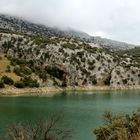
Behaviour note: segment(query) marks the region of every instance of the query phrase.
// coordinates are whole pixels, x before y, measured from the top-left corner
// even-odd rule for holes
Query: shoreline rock
[[[20,89],[12,87],[8,87],[6,88],[0,89],[0,96],[44,96],[42,95],[47,96],[52,96],[56,94],[59,94],[65,91],[65,92],[80,91],[78,92],[83,91],[111,91],[132,90],[140,90],[140,86],[123,87],[118,87],[102,86],[91,86],[75,87],[70,87],[70,86],[66,88],[52,87],[47,87],[31,88],[26,88]]]

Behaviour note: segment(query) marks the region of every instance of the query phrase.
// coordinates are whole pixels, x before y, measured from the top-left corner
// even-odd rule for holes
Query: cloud
[[[3,13],[16,15],[30,20],[37,23],[41,23],[50,26],[57,26],[63,28],[70,27],[79,30],[84,31],[92,35],[100,35],[100,36],[109,38],[122,41],[138,44],[140,43],[139,35],[140,31],[139,24],[140,26],[140,1],[138,0],[25,0],[21,1],[17,0],[0,0],[0,12]]]

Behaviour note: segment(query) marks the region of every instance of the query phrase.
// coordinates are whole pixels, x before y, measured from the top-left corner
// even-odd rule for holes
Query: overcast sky
[[[69,27],[89,33],[90,35],[94,35],[113,39],[132,43],[136,44],[140,44],[140,0],[0,0],[0,13],[11,14],[24,17],[25,18],[34,21],[32,22],[42,23],[46,25],[53,26],[65,27]]]

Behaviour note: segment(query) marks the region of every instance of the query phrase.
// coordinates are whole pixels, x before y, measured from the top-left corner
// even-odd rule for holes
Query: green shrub
[[[8,53],[7,52],[10,48],[14,47],[12,43],[10,42],[12,41],[7,41],[9,42],[3,42],[5,43],[1,46],[4,48],[4,53]]]
[[[25,78],[21,79],[21,83],[22,81],[26,88],[27,87],[31,87],[31,88],[35,87],[39,87],[39,82],[38,84],[37,80],[33,80],[30,76],[26,76],[28,77],[23,77]]]
[[[4,84],[11,85],[15,84],[14,83],[14,81],[10,78],[7,76],[2,76],[1,80],[2,80]]]
[[[113,61],[114,63],[118,61],[117,58],[113,58]]]
[[[64,48],[68,48],[72,50],[77,49],[79,49],[77,48],[79,47],[74,44],[66,43],[61,46]]]
[[[22,59],[12,58],[11,61],[11,65],[15,66],[16,65],[28,64],[27,63],[26,61]]]
[[[93,49],[89,44],[85,44],[84,48],[87,52],[92,53],[96,53],[98,49],[99,48],[94,47]]]
[[[109,112],[105,112],[104,116],[105,124],[102,126],[94,130],[94,134],[96,135],[96,140],[138,140],[140,137],[140,108],[139,110],[130,114],[121,114],[113,115],[113,114]]]
[[[81,52],[77,52],[77,56],[81,58],[84,56],[84,51],[79,51]]]
[[[11,67],[8,65],[6,68],[6,72],[11,72]]]
[[[23,66],[18,66],[20,67],[15,67],[13,71],[19,76],[25,76],[33,74],[32,73],[31,69],[29,67]]]
[[[82,83],[82,85],[88,84],[87,83],[87,79],[84,79]]]
[[[22,76],[21,72],[19,67],[15,67],[13,70],[14,73],[19,76]]]
[[[4,88],[5,87],[3,82],[1,80],[0,82],[0,88]]]
[[[80,62],[76,55],[72,54],[71,57],[70,63],[71,61],[71,63],[75,62],[80,65]]]
[[[132,69],[132,74],[133,74],[137,73],[133,70]]]
[[[84,58],[81,58],[81,62],[85,63],[86,59],[87,58],[82,57]]]
[[[99,62],[101,58],[101,57],[99,54],[96,58]]]
[[[97,84],[97,80],[96,75],[94,75],[90,77],[90,81],[91,80],[93,85],[96,85]]]
[[[89,68],[89,70],[94,70],[95,69],[95,65],[91,65],[87,68]]]
[[[59,50],[58,51],[62,53],[64,53],[64,49],[63,48],[59,48]]]
[[[104,81],[105,86],[106,85],[110,85],[111,75],[112,74],[109,74]]]
[[[111,60],[110,59],[107,60],[109,64],[110,62],[111,64]]]
[[[65,79],[62,83],[61,87],[67,87],[67,83]]]
[[[117,75],[120,75],[120,71],[118,70],[116,71]]]
[[[17,88],[24,88],[25,86],[23,82],[22,81],[19,81],[15,82],[14,86]]]
[[[32,38],[33,39],[35,43],[39,45],[43,43],[44,44],[50,44],[50,39],[48,37],[39,35],[36,35],[32,36]]]
[[[39,74],[39,78],[40,78],[44,81],[46,81],[48,77],[47,74],[47,72],[45,71],[41,71]]]
[[[65,72],[62,70],[54,66],[47,66],[49,67],[45,67],[45,69],[49,75],[53,76],[54,77],[58,78],[58,79],[63,81]]]
[[[98,67],[98,71],[102,70],[101,69],[101,67]]]
[[[120,82],[117,82],[117,85],[120,85]]]
[[[89,74],[90,76],[90,72],[85,69],[86,68],[81,68],[81,71],[88,76]]]
[[[23,40],[22,36],[21,38],[20,36],[18,39],[18,42],[22,42]]]
[[[90,61],[89,59],[88,61],[89,66],[90,65],[94,65],[95,64],[95,60]]]
[[[124,85],[127,84],[128,80],[127,82],[127,79],[123,79],[122,81]]]

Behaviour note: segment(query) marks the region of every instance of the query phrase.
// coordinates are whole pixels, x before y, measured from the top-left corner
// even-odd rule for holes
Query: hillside
[[[129,51],[122,53],[112,51],[108,49],[103,48],[96,44],[83,40],[79,38],[67,37],[69,36],[63,37],[52,35],[50,36],[32,35],[15,32],[3,29],[4,30],[0,30],[0,54],[1,58],[0,63],[0,78],[1,80],[0,85],[4,84],[4,86],[14,86],[18,88],[31,87],[66,87],[70,86],[74,87],[103,86],[108,86],[111,88],[131,88],[140,86],[140,62],[138,57],[131,56],[131,54],[127,55]]]
[[[58,28],[54,28],[38,24],[33,23],[20,18],[14,17],[15,16],[4,15],[0,15],[0,28],[5,28],[14,31],[16,31],[29,34],[37,34],[49,36],[66,37],[66,36],[68,37],[79,38],[89,42],[92,43],[96,44],[105,48],[107,48],[113,50],[123,50],[130,49],[136,47],[136,45],[126,43],[118,41],[116,41],[109,39],[93,36],[91,36],[86,33],[80,31],[76,31],[72,29],[63,29],[63,30]]]

